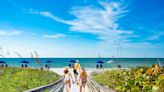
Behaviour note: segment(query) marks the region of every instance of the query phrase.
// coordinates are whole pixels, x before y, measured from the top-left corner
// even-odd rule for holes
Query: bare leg
[[[75,79],[75,82],[77,82],[77,74],[74,75]]]
[[[69,82],[69,88],[71,88],[71,82]]]
[[[70,92],[69,84],[66,84],[66,92]]]
[[[80,92],[82,92],[82,84],[80,87]]]
[[[83,86],[82,87],[83,91],[82,92],[86,91],[85,90],[85,87],[86,83],[81,85]]]

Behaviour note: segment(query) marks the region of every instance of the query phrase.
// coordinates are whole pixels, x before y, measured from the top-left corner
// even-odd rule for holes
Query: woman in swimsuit
[[[82,71],[81,71],[79,79],[80,79],[80,92],[84,92],[85,91],[85,87],[87,82],[87,74],[84,68],[82,68]]]
[[[68,67],[66,67],[64,71],[64,81],[66,89],[66,92],[70,92],[71,82],[71,77],[73,79]]]

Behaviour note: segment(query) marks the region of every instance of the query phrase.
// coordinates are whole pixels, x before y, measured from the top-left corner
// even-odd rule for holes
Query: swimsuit
[[[64,77],[64,81],[65,83],[69,83],[70,82],[70,78],[69,74],[66,74]]]

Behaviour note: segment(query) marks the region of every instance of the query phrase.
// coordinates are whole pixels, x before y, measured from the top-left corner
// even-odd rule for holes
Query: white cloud
[[[131,43],[130,40],[131,37],[136,38],[140,37],[139,35],[135,35],[133,31],[134,30],[125,30],[121,28],[118,22],[121,17],[125,16],[128,11],[125,6],[120,2],[104,2],[100,1],[97,3],[99,3],[101,7],[89,6],[76,7],[72,7],[69,12],[69,13],[75,17],[75,19],[71,20],[66,20],[59,18],[50,12],[44,11],[41,12],[32,10],[31,9],[30,13],[40,15],[54,20],[65,24],[70,25],[70,31],[85,33],[88,33],[96,35],[98,39],[102,40],[104,42],[100,42],[102,43],[109,47],[110,46],[114,45],[118,45],[121,39],[124,43],[125,47],[130,47],[136,45],[135,47],[138,46],[142,45],[142,47],[151,47],[152,44],[148,42],[144,43],[141,42]],[[102,44],[101,45],[102,47]]]
[[[145,40],[155,40],[159,39],[159,36],[157,35],[153,35],[149,37]]]
[[[59,34],[49,35],[45,35],[42,37],[47,38],[59,38],[67,36],[65,34],[61,34],[57,33]]]
[[[37,34],[35,33],[31,33],[31,35],[35,36]]]
[[[154,35],[152,35],[145,40],[157,40],[162,36],[164,36],[164,32],[154,32],[153,31]]]
[[[63,23],[67,23],[67,21],[61,19],[55,16],[51,13],[50,12],[42,11],[40,12],[36,10],[31,8],[29,11],[30,14],[42,15],[42,16],[50,18],[56,21],[63,22]]]
[[[139,48],[145,48],[143,49],[150,48],[158,48],[159,46],[159,44],[154,44],[147,42],[136,42],[134,43],[126,43],[123,45],[127,48],[134,48],[132,49]]]
[[[76,17],[75,19],[71,20],[64,20],[57,17],[50,12],[39,12],[32,9],[30,9],[30,13],[35,14],[41,15],[52,19],[56,21],[70,25],[70,30],[76,32],[90,33],[98,36],[98,38],[102,39],[103,37],[103,40],[108,41],[108,40],[113,41],[112,39],[120,39],[123,37],[123,33],[125,37],[125,35],[130,35],[134,32],[133,31],[121,30],[119,29],[119,25],[117,22],[119,19],[121,17],[128,11],[123,9],[125,8],[119,3],[117,2],[109,2],[111,3],[105,2],[99,2],[99,4],[103,7],[101,8],[100,8],[92,6],[78,7],[74,7],[70,10],[70,14],[71,14]]]
[[[13,30],[4,30],[0,29],[0,36],[12,36],[21,34],[21,31]]]

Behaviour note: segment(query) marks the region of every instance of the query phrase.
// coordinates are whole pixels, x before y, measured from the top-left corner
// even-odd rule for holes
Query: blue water
[[[51,66],[53,68],[60,68],[64,67],[70,63],[69,60],[73,59],[75,60],[79,60],[79,64],[80,63],[82,67],[89,68],[95,68],[96,64],[97,61],[99,60],[103,60],[104,62],[103,67],[106,68],[114,68],[118,66],[119,65],[120,65],[124,68],[134,67],[139,66],[151,66],[153,64],[158,64],[157,59],[155,58],[118,58],[120,59],[114,58],[115,59],[109,58],[100,58],[102,59],[98,58],[40,58],[39,60],[41,61],[43,66],[45,66],[45,61],[50,60],[52,61]],[[35,61],[34,59],[30,58],[0,58],[0,61],[2,61],[2,60],[6,62],[10,66],[16,67],[20,67],[21,65],[21,63],[20,62],[24,60],[29,61],[29,62],[28,66],[34,68],[39,67],[39,66]],[[163,64],[164,66],[164,58],[159,58],[159,60],[162,66]],[[107,63],[109,60],[112,60],[115,61],[109,64]]]

